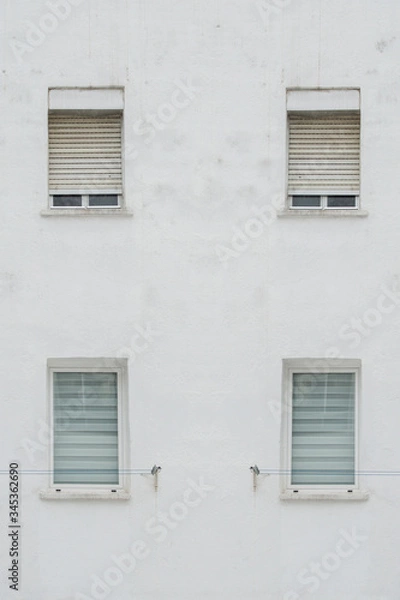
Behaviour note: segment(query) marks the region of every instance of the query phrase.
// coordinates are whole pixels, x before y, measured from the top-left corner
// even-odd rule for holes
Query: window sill
[[[335,217],[364,217],[368,216],[369,212],[365,210],[355,209],[345,209],[347,210],[339,209],[288,209],[277,212],[277,217],[322,217],[326,218]]]
[[[90,491],[86,490],[76,490],[66,489],[59,492],[52,489],[40,491],[40,498],[44,500],[130,500],[130,493],[125,490],[117,490],[115,493],[108,490],[94,490]]]
[[[280,499],[293,501],[314,500],[353,501],[366,501],[369,497],[369,492],[362,490],[355,490],[351,492],[343,491],[323,491],[299,490],[297,493],[292,490],[288,490],[280,494]]]
[[[76,217],[87,217],[106,216],[133,217],[133,212],[126,209],[120,208],[109,208],[105,209],[97,208],[81,208],[61,209],[56,208],[50,209],[42,210],[40,214],[44,217],[57,217],[61,216]]]

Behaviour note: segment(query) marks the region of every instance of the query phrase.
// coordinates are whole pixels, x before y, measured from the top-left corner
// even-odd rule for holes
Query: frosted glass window
[[[328,373],[292,373],[292,412],[291,427],[292,431],[291,458],[291,485],[355,485],[355,420],[356,376],[354,372],[332,372]]]
[[[53,372],[54,445],[53,450],[54,484],[105,484],[115,485],[119,484],[118,421],[118,374],[113,372]]]

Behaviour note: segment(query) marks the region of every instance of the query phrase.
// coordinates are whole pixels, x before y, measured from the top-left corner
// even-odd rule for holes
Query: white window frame
[[[361,376],[361,361],[357,359],[350,359],[296,358],[296,359],[283,359],[282,402],[282,431],[281,462],[281,490],[280,499],[285,500],[362,500],[368,499],[368,493],[360,489],[359,470],[359,454],[358,450],[359,440],[359,423]],[[298,373],[332,373],[354,373],[356,380],[355,403],[355,437],[354,441],[355,451],[355,483],[351,485],[339,485],[327,484],[323,485],[303,484],[291,484],[292,429],[292,396],[293,374]]]
[[[110,189],[105,192],[103,190],[86,188],[79,190],[60,190],[55,194],[51,194],[48,188],[48,197],[47,208],[41,211],[41,216],[98,216],[102,215],[127,216],[132,217],[133,213],[127,209],[124,194],[125,187],[124,150],[124,88],[115,87],[107,88],[49,88],[48,93],[48,113],[60,113],[82,115],[88,115],[121,114],[121,150],[122,172],[122,189]],[[53,206],[53,195],[82,195],[82,206]],[[118,196],[118,205],[89,206],[88,195],[102,195],[102,193],[107,195],[114,194]],[[49,186],[48,176],[46,185]],[[47,157],[49,151],[47,147]]]
[[[353,211],[359,209],[359,195],[355,195],[353,192],[337,194],[327,194],[326,191],[323,194],[319,194],[314,191],[308,193],[303,191],[297,193],[299,194],[294,193],[288,196],[289,202],[289,206],[291,210],[319,210],[336,211],[340,210],[347,211]],[[355,206],[351,207],[328,207],[328,196],[355,196]],[[319,206],[303,206],[299,207],[297,206],[293,206],[293,196],[314,196],[319,197],[321,202]]]
[[[128,385],[127,358],[49,358],[47,364],[48,408],[50,433],[49,442],[49,475],[48,488],[40,493],[41,497],[45,499],[126,499],[130,498],[129,459],[128,406]],[[112,484],[108,485],[100,484],[54,484],[53,474],[54,457],[53,453],[54,445],[54,419],[53,396],[53,375],[56,372],[117,373],[118,411],[118,449],[119,481],[118,485]]]
[[[122,206],[122,194],[118,191],[107,191],[107,194],[102,194],[97,190],[89,190],[84,190],[76,191],[76,190],[68,192],[63,190],[61,194],[57,194],[49,195],[49,207],[53,210],[101,210],[105,209],[109,210],[111,209],[120,210]],[[82,205],[80,206],[64,207],[66,206],[54,206],[53,201],[54,196],[58,195],[62,196],[67,195],[82,196]],[[116,195],[118,200],[118,205],[112,205],[89,206],[89,195]]]
[[[355,88],[346,88],[292,89],[288,88],[286,92],[286,111],[287,119],[286,142],[286,208],[278,213],[278,217],[291,216],[322,216],[329,217],[349,216],[364,217],[368,215],[367,211],[361,209],[360,203],[362,175],[361,170],[361,122],[360,126],[360,188],[357,194],[354,190],[349,192],[325,189],[308,191],[302,190],[292,190],[288,193],[289,155],[289,123],[291,114],[298,114],[317,115],[323,112],[339,115],[345,111],[359,113],[361,119],[360,104],[360,90]],[[356,207],[327,207],[327,197],[335,195],[355,196]],[[293,206],[293,198],[297,195],[307,195],[320,196],[321,205],[316,207],[309,206],[299,207]]]

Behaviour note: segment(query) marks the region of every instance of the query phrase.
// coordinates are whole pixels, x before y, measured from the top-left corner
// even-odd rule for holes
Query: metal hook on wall
[[[255,464],[249,467],[252,472],[253,476],[253,490],[256,491],[257,487],[257,477],[260,475],[267,475],[271,474],[265,469],[261,469]]]
[[[161,472],[161,466],[157,466],[156,464],[152,467],[151,471],[151,475],[154,476],[154,486],[156,492],[158,489],[158,474],[160,470]]]
[[[155,464],[154,465],[151,469],[134,469],[129,472],[132,474],[138,474],[143,476],[147,476],[150,475],[154,477],[154,488],[156,492],[158,489],[158,474],[162,467]]]

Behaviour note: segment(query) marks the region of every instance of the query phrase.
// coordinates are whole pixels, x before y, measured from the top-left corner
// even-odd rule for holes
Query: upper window
[[[284,497],[305,496],[315,494],[338,494],[342,497],[356,497],[358,488],[357,459],[357,422],[359,395],[360,360],[330,360],[324,361],[295,359],[284,361],[284,369],[283,422],[286,445],[284,449],[283,480]]]
[[[359,92],[355,90],[296,90],[288,92],[288,205],[291,210],[352,210],[359,208],[360,173],[360,129]]]
[[[126,470],[125,459],[126,437],[124,433],[127,417],[126,387],[127,387],[126,359],[101,359],[48,359],[50,398],[52,425],[51,478],[50,486],[52,495],[79,494],[86,492],[119,496],[126,490],[126,482],[124,476]]]
[[[86,90],[56,89],[49,92],[48,140],[49,162],[49,207],[54,210],[89,209],[93,210],[116,209],[121,208],[123,191],[122,178],[122,111],[123,99],[121,90]]]

